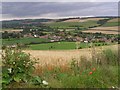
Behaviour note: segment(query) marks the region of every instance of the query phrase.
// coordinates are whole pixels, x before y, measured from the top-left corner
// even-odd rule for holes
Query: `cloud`
[[[119,0],[2,0],[2,2],[119,2]]]
[[[62,17],[79,16],[91,16],[89,15],[98,16],[118,15],[118,5],[115,1],[114,3],[112,2],[38,2],[40,3],[36,2],[3,2],[2,5],[2,11],[3,19],[7,19],[22,18],[36,18],[34,17],[39,18],[44,17],[53,18]]]

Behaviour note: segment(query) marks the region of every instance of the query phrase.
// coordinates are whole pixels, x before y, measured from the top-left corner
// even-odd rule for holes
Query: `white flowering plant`
[[[23,83],[37,85],[41,85],[39,86],[43,85],[42,80],[39,76],[37,76],[33,75],[33,73],[35,69],[35,67],[34,67],[37,60],[38,59],[32,59],[30,58],[30,54],[27,54],[21,51],[21,50],[17,48],[13,49],[11,48],[7,48],[3,51],[2,58],[2,83],[3,87],[7,87],[8,86],[12,83],[14,82],[15,84],[15,82],[18,83]]]

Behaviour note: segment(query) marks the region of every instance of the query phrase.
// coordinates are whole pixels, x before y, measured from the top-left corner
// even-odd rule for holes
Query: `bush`
[[[4,45],[3,44],[2,49],[5,49],[7,47]]]
[[[80,49],[82,49],[82,47],[77,48]]]
[[[15,49],[10,48],[6,48],[2,55],[2,64],[3,62],[2,69],[2,83],[3,87],[9,87],[13,83],[18,83],[22,84],[20,83],[26,84],[25,86],[30,84],[37,85],[35,84],[40,85],[42,84],[42,81],[40,77],[38,76],[34,76],[33,73],[35,69],[35,68],[34,64],[36,63],[36,59],[32,59],[30,58],[30,54],[27,54],[23,52],[19,49],[15,48]]]
[[[101,44],[98,44],[98,46],[101,46]]]

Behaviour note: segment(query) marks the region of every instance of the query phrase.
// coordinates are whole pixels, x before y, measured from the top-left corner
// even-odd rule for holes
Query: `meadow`
[[[92,19],[85,19],[81,20],[83,19],[79,20],[80,19],[72,20],[68,20],[60,22],[56,22],[46,23],[46,25],[51,27],[54,28],[70,29],[70,28],[74,29],[72,28],[76,29],[76,26],[82,28],[83,28],[83,27],[87,29],[88,28],[94,26],[98,26],[100,25],[96,22],[99,20],[102,20],[102,18],[95,18],[97,19],[94,18]],[[106,23],[101,26],[103,27],[107,27],[112,26],[110,27],[115,26],[119,26],[119,23],[117,17],[116,19],[112,19],[107,21]]]
[[[68,29],[72,28],[73,29],[74,28],[75,30],[77,25],[77,27],[86,28],[93,26],[97,25],[95,26],[99,25],[97,23],[97,21],[88,21],[86,22],[55,22],[47,24],[45,24],[53,28],[57,28]]]
[[[76,42],[55,42],[51,43],[39,44],[33,45],[29,45],[29,48],[33,50],[68,50],[77,49],[77,45]],[[78,49],[86,48],[90,48],[91,44],[92,43],[81,43],[78,45]],[[104,43],[100,42],[102,43],[93,43],[93,45],[97,46],[101,46],[108,45],[110,44]]]
[[[48,39],[38,38],[11,38],[9,39],[0,39],[1,42],[2,40],[2,45],[9,45],[18,44],[16,43],[21,44],[26,44],[35,43],[48,42],[49,40]]]
[[[119,23],[118,21],[116,22],[108,22],[105,24],[101,26],[107,27],[112,26],[119,26],[120,21]]]

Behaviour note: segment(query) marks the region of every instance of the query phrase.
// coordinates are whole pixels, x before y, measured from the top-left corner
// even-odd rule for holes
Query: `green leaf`
[[[35,76],[34,79],[40,83],[42,82],[41,78],[39,76]]]
[[[40,85],[42,82],[41,78],[39,76],[35,76],[31,79],[30,83],[36,85]]]
[[[7,73],[3,73],[2,76],[5,77],[9,77],[9,74]]]
[[[16,82],[20,82],[22,78],[23,79],[24,78],[22,73],[18,73],[18,74],[14,76],[14,79]]]
[[[2,80],[2,84],[9,84],[11,80],[11,78],[3,78]]]
[[[14,79],[16,82],[20,82],[21,81],[20,77],[14,77]]]

